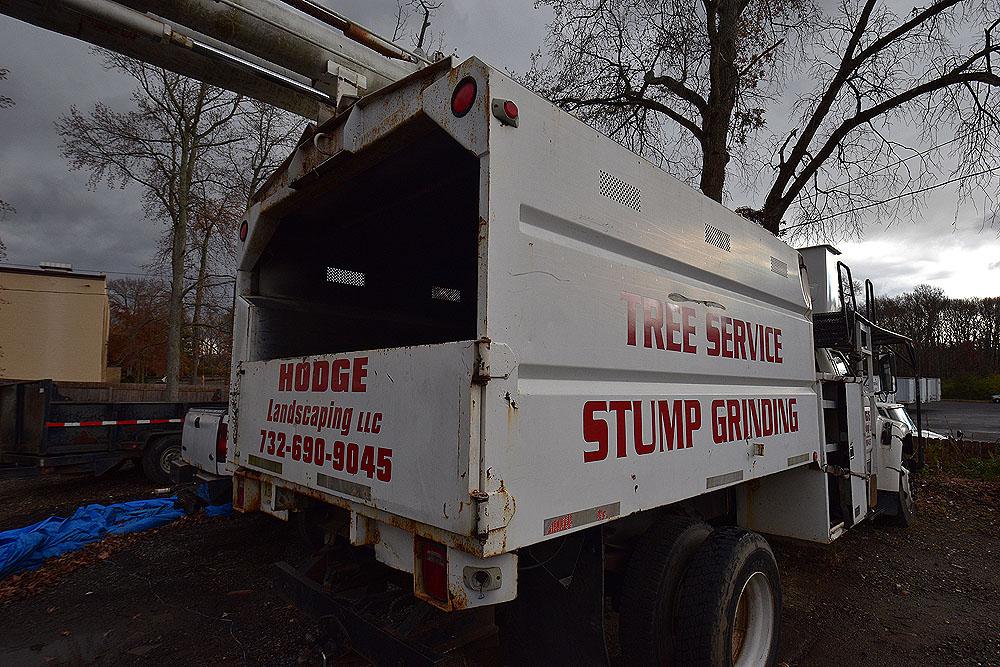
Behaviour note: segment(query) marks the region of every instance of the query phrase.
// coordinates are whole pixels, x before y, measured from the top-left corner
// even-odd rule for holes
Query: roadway
[[[962,431],[964,440],[996,441],[1000,440],[1000,405],[986,402],[962,401],[949,401],[924,404],[922,408],[924,426],[943,435],[957,437],[958,431]],[[914,406],[907,409],[915,420],[916,414]]]

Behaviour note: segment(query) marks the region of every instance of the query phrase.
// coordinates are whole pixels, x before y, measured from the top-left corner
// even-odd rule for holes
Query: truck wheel
[[[781,613],[781,589],[776,561],[768,544],[760,535],[735,527],[722,527],[713,532],[694,554],[680,586],[675,624],[675,660],[676,664],[734,667],[776,664],[779,641]]]
[[[908,527],[914,523],[916,512],[915,500],[912,487],[911,474],[904,465],[901,469],[899,485],[900,489],[896,497],[897,511],[893,518],[896,525],[903,527]]]
[[[629,664],[656,665],[670,664],[674,649],[672,628],[677,599],[677,590],[691,556],[713,531],[706,523],[681,517],[666,516],[652,526],[639,540],[627,566],[622,584],[620,628],[622,653]]]
[[[171,435],[155,439],[147,443],[143,451],[142,460],[142,469],[144,474],[149,481],[159,486],[170,485],[170,463],[181,456],[181,435]]]

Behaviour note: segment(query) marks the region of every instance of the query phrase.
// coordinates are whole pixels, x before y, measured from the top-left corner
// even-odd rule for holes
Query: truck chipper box
[[[908,340],[878,326],[870,282],[860,307],[849,269],[829,245],[798,250],[662,171],[473,57],[459,64],[447,58],[356,102],[305,134],[297,149],[259,191],[245,223],[237,289],[228,468],[233,472],[236,509],[304,518],[320,533],[325,553],[362,552],[411,598],[445,618],[476,612],[475,624],[513,622],[535,659],[607,661],[603,629],[605,604],[617,606],[622,653],[640,663],[773,665],[780,629],[781,587],[775,558],[760,532],[827,543],[858,523],[882,513],[904,524],[914,516],[909,474],[915,464],[911,438],[880,423],[874,400],[893,383],[896,349],[912,352]],[[338,602],[346,643],[389,661],[392,651],[433,661],[450,651],[406,640],[398,626],[374,629],[357,609]],[[309,590],[337,588],[332,564]]]

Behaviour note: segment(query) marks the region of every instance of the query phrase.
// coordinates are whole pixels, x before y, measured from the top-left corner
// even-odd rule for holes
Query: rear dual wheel
[[[649,531],[637,546],[626,573],[622,596],[621,639],[623,655],[631,662],[646,665],[696,665],[738,667],[776,664],[780,632],[781,591],[777,565],[770,547],[760,535],[734,527],[724,527],[713,531],[704,523],[670,517]]]

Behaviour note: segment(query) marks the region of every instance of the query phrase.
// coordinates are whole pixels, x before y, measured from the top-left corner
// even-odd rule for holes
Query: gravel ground
[[[258,514],[223,519],[187,518],[155,531],[111,539],[46,564],[42,569],[0,581],[0,616],[5,622],[0,636],[0,665],[62,664],[320,664],[313,622],[279,598],[268,585],[270,563],[303,558],[307,549],[288,526]],[[773,539],[784,582],[782,662],[789,665],[900,665],[1000,665],[1000,483],[933,476],[920,483],[921,518],[913,529],[864,526],[828,546]],[[67,513],[79,504],[148,496],[152,491],[127,471],[96,480],[38,480],[0,485],[0,528],[23,525],[53,513]]]

